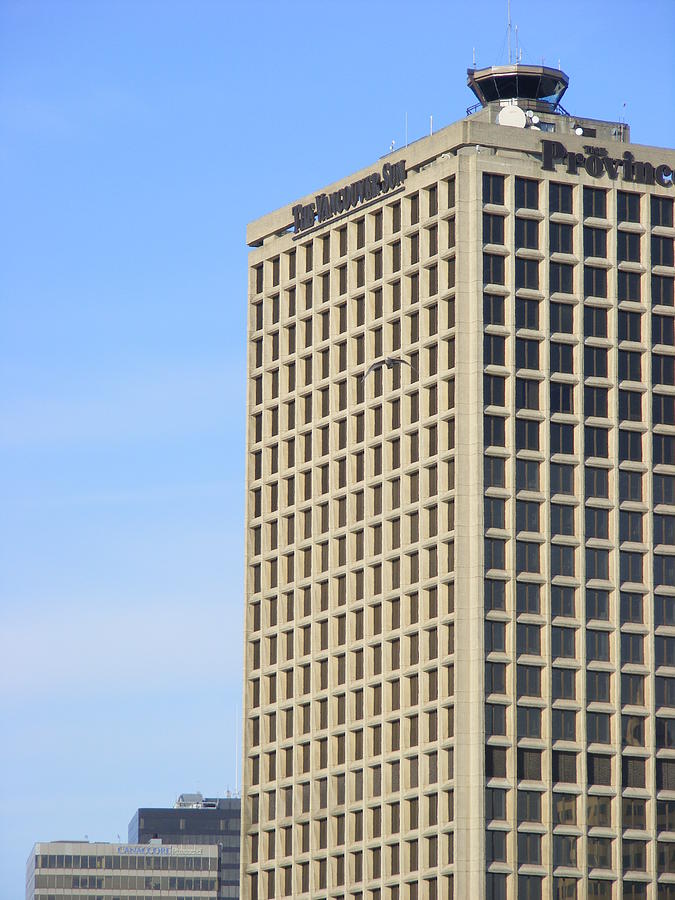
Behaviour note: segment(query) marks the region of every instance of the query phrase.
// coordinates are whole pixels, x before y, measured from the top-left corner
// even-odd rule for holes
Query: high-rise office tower
[[[159,840],[166,845],[215,845],[218,849],[217,900],[238,900],[239,892],[240,801],[239,797],[206,798],[200,793],[178,795],[174,808],[139,808],[131,819],[128,828],[128,840],[130,844],[146,844]]]
[[[479,105],[462,120],[250,224],[247,564],[242,896],[382,900],[586,898],[675,899],[675,380],[672,150],[630,144],[627,125],[568,115],[559,103],[568,81],[559,69],[518,65],[469,72]]]

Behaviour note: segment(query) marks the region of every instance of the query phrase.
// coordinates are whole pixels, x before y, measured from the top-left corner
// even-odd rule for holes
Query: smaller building
[[[28,860],[26,878],[26,900],[94,900],[147,900],[158,897],[180,900],[217,900],[219,852],[217,845],[201,844],[166,845],[160,841],[142,844],[123,844],[58,841],[35,844]]]
[[[180,795],[173,808],[139,808],[129,823],[128,838],[130,844],[146,844],[154,840],[161,840],[163,844],[176,845],[211,845],[218,849],[218,900],[236,900],[239,896],[239,877],[241,802],[239,797],[205,798],[199,793]]]

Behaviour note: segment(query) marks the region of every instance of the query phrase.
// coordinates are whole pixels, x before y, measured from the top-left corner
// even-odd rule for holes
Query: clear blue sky
[[[24,864],[34,841],[68,838],[116,840],[139,805],[169,805],[181,790],[215,795],[235,786],[235,715],[240,704],[242,654],[243,510],[247,221],[372,162],[403,140],[406,111],[410,140],[458,119],[474,99],[464,84],[475,46],[479,66],[506,62],[506,2],[273,2],[1,0],[0,15],[0,598],[1,808],[0,899],[23,897]],[[637,142],[674,147],[675,3],[669,0],[596,4],[572,0],[543,9],[539,2],[511,0],[526,62],[560,63],[572,80],[563,104],[572,112],[611,120],[625,114]]]

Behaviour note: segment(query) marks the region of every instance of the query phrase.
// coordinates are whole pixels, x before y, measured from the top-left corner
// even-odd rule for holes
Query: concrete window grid
[[[371,224],[373,224],[372,233],[374,237],[374,214],[370,214],[365,217],[365,236],[361,230],[361,226],[356,223],[348,223],[348,250],[346,261],[348,266],[347,275],[347,285],[354,279],[359,277],[355,260],[362,258],[365,260],[364,267],[365,282],[362,286],[364,298],[368,298],[369,302],[364,302],[364,312],[360,313],[358,309],[358,301],[353,301],[354,291],[340,292],[340,276],[339,271],[344,263],[345,254],[340,254],[338,258],[331,261],[332,265],[326,270],[337,281],[337,285],[333,284],[330,295],[332,310],[336,315],[340,315],[339,306],[346,304],[346,326],[344,330],[347,337],[346,368],[349,372],[357,363],[362,370],[368,361],[368,354],[364,360],[358,360],[354,357],[359,352],[357,340],[360,334],[368,338],[370,342],[369,350],[377,349],[372,342],[376,339],[373,333],[378,327],[389,326],[392,333],[396,332],[396,325],[403,336],[402,346],[405,353],[406,345],[405,336],[416,337],[413,347],[417,352],[427,353],[434,350],[438,356],[438,345],[440,341],[452,335],[451,329],[454,324],[454,320],[450,319],[450,308],[448,304],[452,297],[443,296],[448,292],[441,290],[443,283],[442,271],[439,278],[438,292],[429,298],[430,302],[424,300],[425,295],[424,286],[422,287],[421,300],[416,304],[412,315],[417,317],[415,324],[416,335],[409,330],[410,326],[406,318],[406,311],[405,307],[401,310],[392,309],[390,313],[387,313],[387,303],[391,300],[395,300],[395,292],[386,290],[378,298],[376,292],[380,289],[377,284],[388,285],[379,279],[371,284],[375,286],[371,291],[369,281],[375,274],[375,254],[386,244],[388,236],[386,230],[386,207],[385,210],[385,222],[384,233],[381,241],[374,245],[368,243],[371,236]],[[444,510],[446,520],[450,518],[450,505],[453,497],[452,486],[447,485],[448,489],[439,493],[438,488],[443,486],[443,475],[452,456],[453,445],[451,436],[452,432],[448,430],[446,439],[440,434],[434,439],[438,442],[431,460],[428,454],[429,447],[422,442],[422,446],[413,450],[413,457],[406,459],[406,448],[401,448],[401,473],[400,477],[404,484],[401,494],[400,521],[405,522],[417,514],[420,520],[418,531],[417,540],[414,544],[406,543],[406,553],[402,554],[401,548],[391,547],[389,553],[385,552],[385,558],[396,558],[407,555],[409,560],[416,553],[421,555],[419,576],[413,583],[416,587],[420,576],[422,577],[420,594],[428,593],[430,589],[436,589],[439,595],[446,593],[452,588],[452,581],[448,582],[448,575],[452,578],[451,560],[447,558],[450,547],[447,540],[452,538],[452,531],[443,522],[443,515],[440,514],[440,510]],[[354,493],[350,488],[356,487],[358,491],[365,491],[366,497],[366,508],[359,524],[363,526],[356,531],[365,531],[366,538],[362,555],[362,559],[354,560],[350,552],[349,541],[345,542],[347,546],[346,555],[342,549],[344,561],[343,567],[331,565],[331,579],[337,574],[337,578],[344,577],[349,579],[352,588],[354,583],[354,567],[357,566],[356,571],[363,571],[363,567],[373,563],[378,564],[382,554],[377,543],[374,538],[375,530],[381,527],[384,536],[386,523],[381,515],[376,513],[369,503],[370,495],[379,488],[384,490],[388,487],[387,482],[383,480],[383,476],[377,474],[368,467],[369,460],[366,464],[365,479],[355,484],[351,484],[351,477],[354,472],[354,468],[347,465],[347,484],[341,495],[338,500],[347,500],[347,504],[350,508],[349,521],[355,521],[350,517],[357,511],[350,495]],[[415,433],[418,425],[420,429],[434,427],[440,431],[439,426],[445,425],[449,429],[452,418],[446,415],[444,419],[438,414],[437,409],[448,409],[449,404],[438,403],[438,396],[435,400],[435,409],[432,411],[425,407],[425,400],[421,403],[414,397],[425,390],[425,381],[423,380],[420,387],[415,385],[407,389],[400,390],[398,383],[395,384],[394,391],[395,398],[399,403],[401,409],[398,413],[402,421],[401,437],[409,436]],[[401,277],[419,273],[420,269],[424,269],[426,260],[425,250],[432,249],[434,239],[441,249],[441,259],[450,257],[454,252],[450,246],[444,251],[442,242],[439,238],[437,232],[435,238],[430,236],[434,228],[439,229],[441,236],[447,226],[448,244],[455,241],[451,238],[449,221],[448,217],[440,220],[435,216],[431,222],[423,220],[406,227],[406,223],[411,215],[411,209],[412,203],[404,196],[403,201],[403,229],[390,237],[400,234],[404,237],[413,233],[418,233],[422,228],[421,255],[419,264],[413,265],[406,265],[405,250],[402,255]],[[450,730],[452,706],[446,698],[442,706],[440,701],[424,703],[421,707],[408,707],[407,712],[413,709],[420,718],[430,718],[429,714],[435,714],[438,720],[436,727],[438,737],[433,741],[427,740],[422,746],[418,767],[422,768],[421,763],[425,761],[423,751],[431,748],[441,755],[440,750],[444,751],[447,758],[447,751],[452,749],[452,739],[441,740],[442,732]],[[382,390],[379,383],[375,385],[377,397],[372,401],[359,404],[358,389],[355,397],[353,387],[352,390],[351,403],[347,404],[350,409],[363,409],[371,419],[382,410],[384,414],[382,425],[385,434],[389,433],[393,424],[391,418],[387,422],[387,413],[391,403],[386,396],[382,399]],[[316,306],[316,286],[312,293],[314,305],[314,311],[308,316],[298,308],[296,325],[301,321],[307,321],[311,315],[314,318],[309,346],[314,350],[314,356],[316,360],[316,350],[330,347],[330,342],[320,338],[317,342],[317,336],[325,333],[322,329],[324,320],[320,318],[326,311]],[[448,657],[447,653],[450,649],[451,632],[447,630],[452,624],[452,607],[450,607],[449,614],[442,615],[443,600],[439,600],[438,604],[440,608],[439,613],[437,631],[441,631],[441,635],[437,640],[438,645],[434,652],[444,660],[446,668]],[[404,622],[401,637],[405,640],[416,637],[421,644],[420,638],[427,640],[432,630],[428,626],[431,620],[427,618],[424,623],[425,627],[421,628],[418,622],[413,622],[406,628]],[[291,429],[285,434],[280,431],[277,435],[267,437],[265,425],[268,421],[275,425],[275,420],[266,415],[263,419],[263,427],[260,435],[261,441],[255,445],[263,447],[276,437],[280,444],[285,440],[295,439],[297,445],[299,434],[294,435]],[[276,565],[277,572],[268,568],[261,573],[260,586],[261,590],[251,608],[254,611],[256,607],[254,603],[262,603],[262,607],[258,606],[259,611],[264,609],[264,599],[258,601],[258,597],[264,598],[271,591],[276,589],[276,585],[270,585],[266,591],[265,575],[273,580],[278,578],[278,565]],[[269,324],[268,329],[263,332],[263,346],[270,344],[269,338],[276,333],[277,326],[283,326],[283,310],[281,314],[281,322],[276,321],[274,295],[264,300],[272,300],[271,308],[272,314]],[[312,433],[312,446],[316,445],[318,436],[317,430],[321,428],[323,423],[332,424],[332,409],[329,409],[329,415],[318,420],[314,418],[311,423],[306,424],[312,426],[300,434]],[[433,497],[435,502],[430,505],[427,500],[425,505],[424,482],[427,476],[427,471],[431,466],[437,468],[434,477],[437,487],[427,495]],[[253,549],[263,549],[265,541],[260,536],[265,533],[262,524],[258,524],[259,520],[255,519],[256,524],[251,527],[251,545]],[[424,554],[429,551],[436,552],[440,563],[445,555],[447,562],[435,571],[425,572],[425,565]],[[392,757],[383,756],[384,767],[392,763],[400,763],[411,757],[405,754],[405,739],[402,734],[400,738],[402,750]],[[402,595],[405,601],[405,589],[403,585],[400,590],[393,585],[387,585],[385,577],[385,582],[382,586],[383,592],[377,598],[383,606],[387,605],[387,590],[395,589],[395,597]],[[328,743],[328,758],[332,756],[333,749],[339,736],[349,734],[349,729],[342,725],[341,730],[329,729],[328,734],[333,740]],[[343,526],[336,530],[331,528],[331,541],[339,542],[341,538],[352,536],[356,533],[347,527]],[[414,414],[418,421],[413,423],[406,428],[405,424],[407,403],[411,402],[411,410],[417,406],[417,410]],[[265,648],[275,645],[269,643],[268,637],[268,643],[263,642],[260,663],[260,669],[256,669],[256,674],[266,672],[265,659]],[[368,641],[367,636],[363,647],[359,646],[356,650],[367,649],[374,650],[380,647],[384,650],[382,641],[378,642]],[[380,446],[385,442],[377,442],[367,441],[352,444],[356,447],[363,447],[364,451]],[[310,500],[304,507],[301,501],[296,505],[296,520],[299,514],[312,511],[312,503]],[[354,423],[354,416],[349,414],[345,409],[340,411],[346,415],[344,419],[347,423],[347,430],[349,435],[348,445],[353,436],[350,432],[350,423]],[[325,612],[327,617],[332,608],[335,601],[335,595],[331,594],[331,600],[324,609],[322,601],[322,611],[314,614],[320,616]],[[426,664],[425,674],[430,671],[437,672],[437,680],[442,680],[432,658]],[[297,545],[299,549],[311,550],[313,544],[317,540],[309,538],[304,545],[300,540]],[[280,288],[282,297],[288,286],[283,283],[277,284],[274,280],[270,288],[274,291]],[[403,674],[407,671],[418,674],[420,663],[409,663],[408,669],[402,669]],[[417,742],[424,742],[424,732],[426,725],[418,724]],[[334,388],[335,380],[329,377],[318,382],[320,388],[324,385]],[[262,398],[259,393],[254,397],[255,409],[265,409],[265,404],[260,403]],[[278,359],[271,359],[271,365],[279,364],[279,368],[286,362],[281,354]],[[336,637],[335,630],[335,623],[333,620],[333,629],[329,629],[329,646]],[[299,578],[298,585],[302,586],[313,585],[312,580]],[[409,490],[413,493],[406,494],[406,479],[415,479],[414,487],[411,483]],[[265,484],[265,464],[263,460],[260,473],[262,477],[259,483]],[[315,238],[312,256],[315,263],[317,259],[317,249],[316,244],[319,239]],[[387,278],[387,256],[385,252],[383,259],[384,277]],[[260,710],[266,712],[264,690],[263,695],[260,699]],[[293,625],[296,635],[296,644],[295,652],[297,656],[297,611]],[[353,636],[348,631],[347,647],[353,647]],[[314,722],[313,737],[324,733],[316,727],[318,723]],[[421,645],[420,648],[415,650],[415,654],[420,654],[420,659],[424,660],[424,650]],[[338,233],[335,238],[334,245],[340,249],[341,237]],[[263,524],[266,519],[264,497],[261,510]],[[437,378],[433,377],[426,380],[426,384],[436,385]],[[390,470],[390,460],[384,461],[384,471]],[[283,585],[283,589],[293,590],[292,578],[288,585]],[[265,631],[264,623],[265,615],[263,611],[259,624],[263,625],[263,635]],[[296,875],[302,881],[303,875],[296,864]],[[438,764],[440,780],[443,770],[442,759]],[[429,840],[437,835],[437,828],[424,840]],[[302,697],[297,697],[296,709],[302,706]],[[440,864],[442,864],[442,851],[438,848],[437,855]],[[431,525],[432,517],[430,511],[435,513],[436,524]],[[277,558],[279,554],[270,553],[270,562]],[[445,331],[436,329],[443,329],[443,316],[447,316]],[[278,623],[273,626],[267,626],[278,632],[280,627]],[[259,339],[259,331],[255,329],[253,340]],[[283,661],[279,660],[279,665],[292,662],[291,658]],[[284,399],[283,389],[279,396],[280,406]],[[440,359],[436,364],[442,371],[444,366]],[[425,326],[434,325],[434,330],[425,331]],[[259,559],[259,554],[250,554],[250,559]],[[272,341],[271,346],[273,358],[275,355],[275,346]],[[452,398],[452,392],[447,392],[442,397]],[[253,322],[254,329],[260,322],[257,317]],[[386,706],[383,715],[383,724],[386,724]],[[447,778],[439,782],[439,787],[448,782]],[[277,685],[276,703],[279,703],[279,690]],[[260,828],[264,829],[265,823],[261,816]],[[360,316],[363,316],[363,325],[357,324]],[[295,539],[298,541],[298,530],[296,521]],[[338,459],[341,452],[345,456],[343,447],[337,453]],[[349,608],[352,613],[357,610],[351,608],[355,605],[350,603]],[[254,365],[256,361],[254,351],[251,356]],[[288,397],[292,398],[294,392],[288,390]],[[317,848],[316,842],[311,842],[315,852]],[[312,649],[315,650],[316,642],[312,639]],[[267,269],[274,273],[274,264]],[[297,783],[299,777],[296,773],[293,780]],[[309,335],[309,329],[305,327],[304,334]],[[424,207],[424,190],[423,193],[421,206]],[[298,567],[296,562],[295,573],[297,579]],[[328,661],[329,655],[324,653],[324,659]],[[386,737],[383,742],[386,755]],[[418,790],[412,788],[415,798]],[[316,373],[317,368],[315,363],[312,371]],[[446,379],[441,386],[450,384]],[[361,602],[357,601],[357,605],[364,609]],[[277,634],[269,634],[270,638],[277,637]],[[298,352],[302,353],[302,347],[296,351],[296,358]],[[408,373],[408,369],[403,369],[404,376]],[[272,516],[269,525],[277,518]],[[398,549],[398,556],[391,553]],[[329,622],[328,617],[319,621]],[[288,469],[292,472],[294,467],[289,465]],[[331,647],[333,651],[343,647]],[[287,515],[288,508],[284,508],[284,514]],[[436,255],[428,259],[439,259]],[[279,379],[279,383],[283,386],[283,379]],[[350,329],[353,336],[349,341]],[[253,453],[262,451],[254,448]],[[334,767],[330,767],[331,773],[335,771]],[[412,209],[412,219],[416,218]],[[399,274],[392,270],[391,275]],[[405,667],[405,654],[402,662]],[[281,523],[277,522],[277,531]],[[319,276],[326,274],[319,271]],[[392,629],[386,628],[387,634]],[[317,876],[321,881],[324,876]],[[439,310],[438,303],[443,304]],[[384,353],[389,352],[385,346]],[[294,362],[298,363],[299,359],[295,358]],[[393,375],[399,374],[395,369]],[[332,686],[327,695],[333,691]],[[350,770],[347,764],[346,773]],[[383,863],[382,868],[384,874],[385,868]],[[378,308],[382,303],[382,311]],[[296,461],[298,451],[296,445]],[[414,321],[408,316],[409,322]],[[315,343],[310,343],[313,337]],[[350,654],[355,652],[350,648]],[[265,684],[263,676],[261,683]],[[266,554],[262,554],[263,561]],[[347,846],[351,842],[347,839]],[[443,712],[446,716],[443,721]],[[410,721],[413,717],[407,716]],[[275,854],[279,852],[276,847]],[[432,782],[431,787],[436,787]],[[281,459],[281,453],[277,458]],[[341,609],[337,605],[336,610]],[[253,611],[251,615],[257,615]],[[256,640],[262,639],[256,636]],[[258,725],[258,731],[262,730]],[[320,860],[314,860],[319,864]],[[403,675],[404,679],[409,676]],[[376,312],[381,314],[375,316]],[[428,576],[425,580],[424,574]],[[407,721],[405,716],[403,722]],[[350,263],[354,264],[349,268]],[[269,512],[274,513],[275,509]],[[383,696],[387,693],[383,691]],[[418,777],[422,777],[421,772]],[[304,318],[300,319],[301,314]],[[353,401],[356,401],[357,407]],[[447,862],[451,863],[452,859]]]
[[[580,411],[582,409],[581,394],[581,387],[582,381],[578,378],[571,379],[576,389],[576,402],[573,409]],[[493,659],[506,661],[511,663],[512,669],[516,667],[512,664],[515,660],[515,654],[512,652],[504,654],[491,654],[486,658],[489,660]],[[512,338],[513,336],[509,329],[505,327],[494,326],[488,325],[485,330],[489,333],[494,333],[507,335]],[[509,621],[509,617],[508,613],[501,613],[498,611],[493,611],[486,614],[488,621],[492,619],[498,621],[502,619],[507,622]],[[488,737],[488,745],[502,745],[509,746],[513,744],[508,738]],[[608,589],[615,594],[617,594],[616,588],[613,587],[613,584],[619,585],[618,577],[612,580],[606,583],[602,582],[599,585]],[[580,662],[580,672],[583,678],[583,668],[584,662],[583,647],[577,646],[577,658]],[[618,737],[615,732],[613,743],[613,748],[618,757],[621,752],[621,747],[620,734]],[[509,497],[505,489],[501,490],[497,488],[490,488],[488,491],[488,495]],[[569,421],[579,427],[583,421],[578,411],[576,416],[565,417],[564,421]],[[502,373],[506,377],[508,386],[509,381],[513,382],[513,378],[508,378],[512,370],[506,369],[495,369],[491,367],[485,371],[493,371]],[[539,328],[543,330],[544,326],[541,320],[541,314],[546,315],[545,307],[548,305],[541,301],[540,306],[540,319]],[[574,461],[575,465],[579,465],[579,459],[584,460],[581,455],[579,446],[575,446],[575,457]],[[618,701],[618,689],[617,687],[615,696],[617,696],[617,705],[615,708],[616,714],[614,718],[620,720],[620,713],[621,707]],[[645,325],[643,325],[643,343],[638,346],[641,351],[648,351],[648,346],[645,340],[644,331]],[[648,626],[640,628],[636,628],[636,626],[629,626],[623,630],[628,630],[634,628],[648,635],[649,630]],[[507,527],[506,531],[502,533],[506,539],[515,533],[515,529]],[[629,308],[627,309],[635,308],[634,304],[623,302],[618,303],[619,308]],[[611,348],[613,346],[612,335],[610,332],[609,340],[600,343],[600,344]],[[507,398],[505,401],[505,406],[503,412],[507,414],[506,410],[514,408],[514,406]],[[645,753],[649,753],[650,741],[647,735],[646,742],[646,751],[643,751],[641,755],[645,756]],[[610,389],[614,382],[611,378],[599,383],[606,384]],[[615,624],[614,627],[616,628],[618,617],[618,613],[615,608],[615,612],[614,616],[610,616],[610,619],[613,619]],[[620,775],[615,770],[614,779],[614,785],[618,783],[617,779],[620,779]],[[545,624],[546,622],[546,616],[540,617],[535,621]],[[611,549],[612,545],[608,540],[603,544],[599,544],[599,546],[605,546]],[[643,671],[646,675],[649,671],[649,666],[643,666],[640,671]],[[583,561],[579,559],[577,554],[577,567],[583,567]],[[540,528],[545,535],[547,528],[545,524],[540,524]],[[648,548],[648,544],[644,543],[640,549],[644,550],[646,555]],[[613,575],[618,576],[617,567],[617,563],[615,560]],[[555,414],[550,421],[555,421],[561,418],[559,414]],[[539,457],[542,461],[541,468],[544,469],[543,461],[547,456],[543,454]],[[543,749],[546,749],[546,743],[543,741],[537,745]],[[561,214],[553,214],[553,218],[558,220],[562,218]],[[492,288],[495,292],[502,293],[502,287]],[[499,249],[493,246],[489,246],[487,249],[492,252]],[[605,301],[609,309],[613,309],[613,304],[609,301]],[[545,495],[541,494],[536,498],[543,501],[545,499]],[[541,294],[536,298],[544,301],[545,294]],[[582,835],[582,829],[578,828],[576,832],[581,838]],[[581,744],[577,743],[575,749],[579,750],[583,749]],[[523,290],[515,292],[515,296],[523,295]],[[507,447],[515,445],[507,439],[506,444]],[[540,331],[535,337],[541,338],[545,336]],[[542,408],[546,411],[546,399],[543,400]],[[500,534],[500,532],[496,532],[491,529],[487,534]],[[509,247],[508,237],[505,237],[505,247]],[[613,664],[612,668],[615,668],[617,664],[616,657],[613,660]],[[516,782],[511,778],[509,786],[512,787]],[[649,796],[650,792],[648,789],[643,792],[645,796]],[[579,247],[579,242],[580,234],[574,244]],[[500,454],[504,451],[494,450],[491,452],[502,455]],[[513,828],[517,824],[512,817],[511,821]],[[648,508],[647,504],[643,504],[642,507],[646,512]],[[649,830],[643,835],[643,837],[648,838],[649,836]],[[540,204],[541,202],[542,196],[545,192],[540,190]],[[515,622],[512,621],[512,631],[515,631]],[[518,618],[518,621],[522,621],[524,617],[521,614]],[[612,834],[617,835],[616,824]],[[578,876],[582,873],[580,868],[575,874]],[[638,469],[645,470],[646,466],[639,466]],[[545,688],[542,691],[542,696],[546,697]],[[578,626],[582,624],[578,619],[575,624]],[[615,511],[618,503],[614,502],[613,506]],[[580,630],[582,639],[583,639],[583,626]],[[543,814],[542,821],[546,822],[546,816]],[[588,542],[591,546],[595,543],[597,546],[598,542]],[[575,366],[575,371],[581,371],[581,369]],[[577,521],[577,528],[583,527]],[[510,696],[515,696],[516,692],[512,691]],[[579,441],[581,436],[578,433],[577,437],[577,441]],[[578,546],[579,542],[577,541],[571,543]],[[565,221],[569,221],[570,217],[565,217]],[[612,423],[616,429],[616,420]],[[547,505],[542,502],[542,509]],[[583,583],[577,580],[577,584],[581,585]],[[653,800],[650,806],[655,807]],[[579,264],[579,260],[575,260],[575,264]],[[577,353],[577,364],[579,361],[579,356]],[[577,496],[577,504],[581,498]],[[580,594],[580,586],[576,591]],[[583,727],[582,723],[579,723],[578,727]],[[614,822],[616,823],[616,811],[615,813]],[[511,179],[507,178],[506,180],[507,184]],[[546,874],[542,868],[541,874]],[[489,413],[493,411],[492,409],[488,408]],[[522,255],[523,251],[516,251]],[[649,377],[644,375],[644,367],[643,369],[643,377]],[[515,736],[513,731],[510,733],[514,735],[514,742],[515,740]],[[615,651],[618,651],[618,647],[615,646]],[[578,772],[578,777],[581,777],[581,773]],[[554,260],[558,258],[557,254],[554,258]],[[486,290],[491,291],[490,286]],[[508,296],[506,302],[508,308]],[[510,321],[508,315],[506,321]],[[499,412],[496,408],[493,412]],[[577,426],[577,432],[581,429]],[[643,587],[642,590],[646,590],[648,588]],[[579,760],[583,766],[583,760]],[[619,517],[615,514],[614,519]],[[542,403],[542,399],[540,396],[540,403]],[[577,604],[581,601],[578,598]],[[624,264],[622,264],[622,268],[625,268]],[[608,507],[613,505],[608,503]],[[652,713],[652,723],[654,721]],[[648,869],[653,868],[648,865]],[[640,309],[645,310],[644,306]],[[645,708],[644,713],[648,712]],[[579,487],[577,479],[577,488]],[[641,751],[632,751],[638,753]],[[653,814],[655,817],[655,808]],[[612,208],[611,202],[609,207]],[[646,314],[643,319],[647,318]],[[619,556],[616,552],[614,555]],[[611,224],[607,229],[611,228]],[[542,632],[546,629],[542,628]],[[530,703],[533,701],[525,701]],[[627,753],[631,753],[630,749]],[[501,867],[497,866],[497,870]],[[575,190],[580,190],[580,187]],[[527,296],[530,296],[529,291]],[[612,296],[610,291],[609,296]],[[641,386],[644,391],[644,386]],[[545,436],[543,441],[546,441]],[[543,490],[544,485],[541,485]],[[514,501],[512,506],[515,506]],[[512,605],[515,609],[515,604]],[[506,231],[508,232],[508,225]],[[550,656],[549,658],[549,665],[550,663]],[[506,565],[510,568],[509,564]],[[542,254],[541,258],[544,258]],[[649,518],[646,515],[645,518]]]

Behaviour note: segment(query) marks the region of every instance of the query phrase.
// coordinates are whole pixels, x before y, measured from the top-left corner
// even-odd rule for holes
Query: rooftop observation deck
[[[508,101],[525,104],[530,108],[546,112],[557,112],[562,97],[567,89],[570,80],[562,70],[541,65],[527,65],[518,63],[502,66],[493,66],[481,69],[467,69],[467,84],[480,102],[466,111],[471,113],[480,106],[485,107],[491,103]]]

